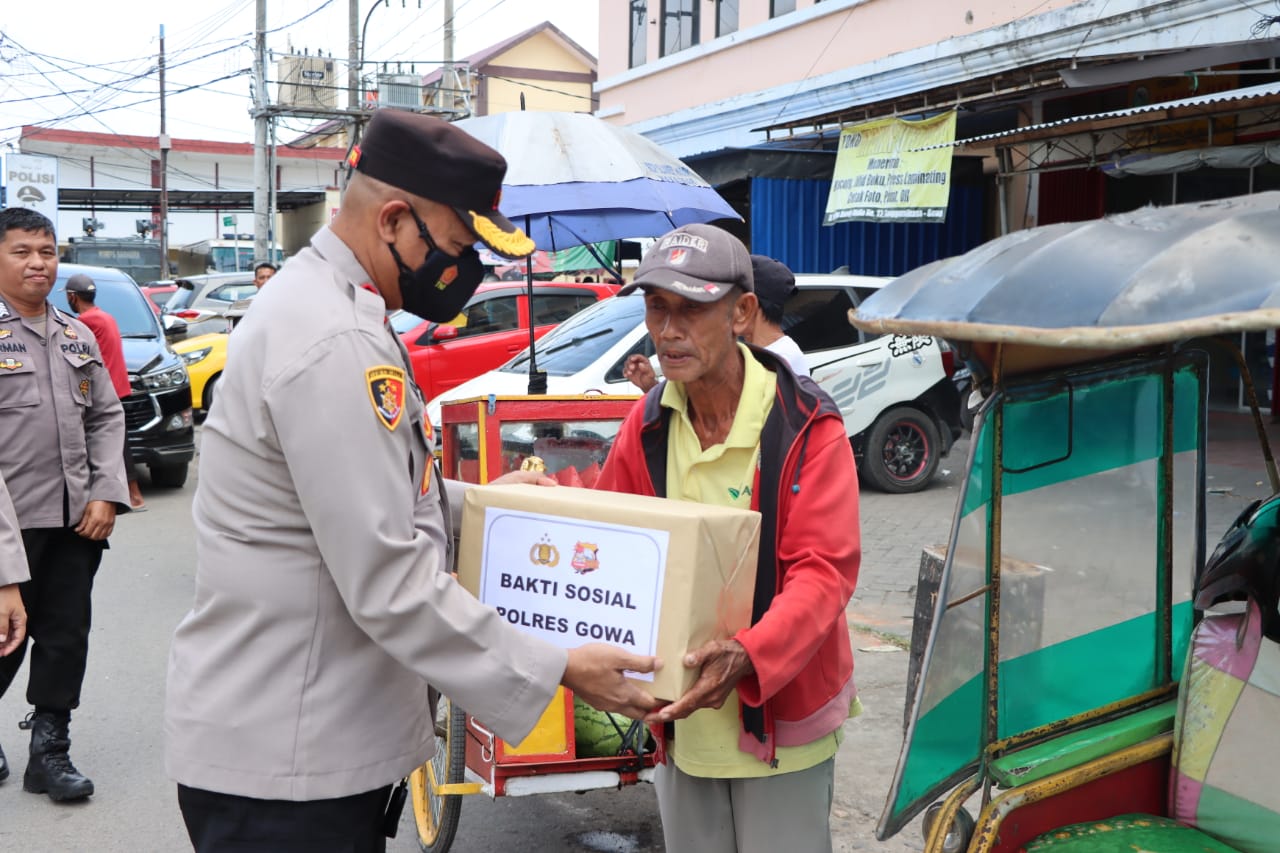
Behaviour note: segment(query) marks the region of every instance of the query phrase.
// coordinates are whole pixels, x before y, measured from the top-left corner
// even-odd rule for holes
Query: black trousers
[[[82,538],[71,528],[34,528],[21,531],[32,579],[18,586],[28,615],[27,640],[14,652],[0,659],[0,696],[5,695],[25,656],[28,644],[32,645],[27,700],[32,705],[52,710],[71,710],[79,706],[81,688],[86,668],[91,617],[91,595],[95,575],[106,543]]]
[[[219,793],[178,785],[178,801],[195,853],[385,853],[386,845],[383,822],[392,786],[342,798],[312,801],[264,800]]]

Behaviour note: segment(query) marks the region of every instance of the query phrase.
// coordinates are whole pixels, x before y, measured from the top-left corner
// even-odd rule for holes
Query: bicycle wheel
[[[414,771],[410,777],[410,789],[420,848],[427,853],[446,853],[452,844],[458,825],[462,796],[457,794],[439,795],[434,790],[439,785],[463,782],[465,766],[465,712],[454,708],[451,701],[442,696],[437,709],[436,723],[437,751],[431,760]]]

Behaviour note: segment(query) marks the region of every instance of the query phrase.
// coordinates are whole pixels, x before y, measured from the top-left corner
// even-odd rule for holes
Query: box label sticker
[[[579,520],[490,507],[485,512],[479,599],[495,608],[510,623],[559,647],[570,648],[594,641],[607,642],[640,655],[655,655],[669,540],[668,531]],[[653,674],[633,674],[635,678],[652,682]]]

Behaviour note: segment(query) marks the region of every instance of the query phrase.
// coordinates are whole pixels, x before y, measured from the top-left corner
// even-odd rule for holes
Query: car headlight
[[[205,359],[212,351],[212,346],[181,354],[183,361],[188,365],[197,363]]]
[[[188,376],[184,366],[180,365],[169,369],[146,374],[139,377],[140,383],[145,390],[156,390],[182,386],[188,383]]]

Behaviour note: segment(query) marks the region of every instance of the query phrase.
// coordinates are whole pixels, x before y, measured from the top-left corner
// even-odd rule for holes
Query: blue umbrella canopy
[[[953,340],[1096,349],[1126,349],[1205,335],[1280,327],[1280,191],[1207,202],[1148,208],[1091,221],[1043,226],[1002,236],[958,257],[927,265],[894,280],[861,304],[850,320],[867,331],[933,335]]]
[[[539,249],[551,250],[621,238],[657,236],[682,225],[725,218],[741,218],[711,186],[680,160],[644,136],[588,114],[544,111],[517,111],[462,120],[456,125],[502,153],[509,163],[500,207],[510,219],[526,228]]]

